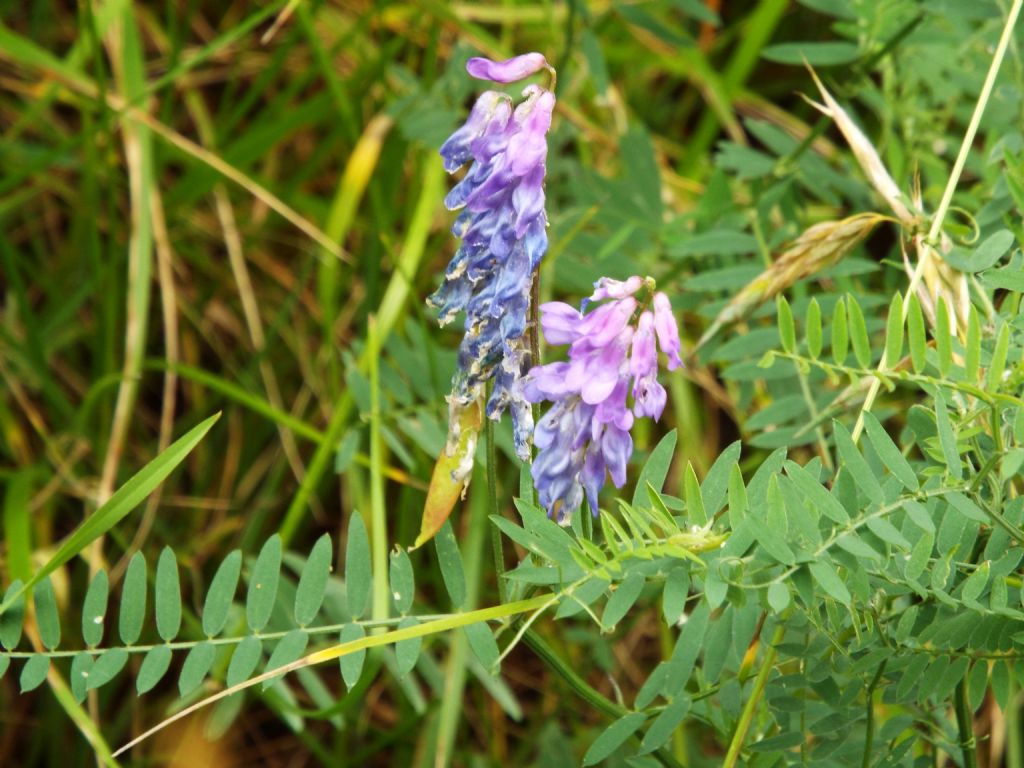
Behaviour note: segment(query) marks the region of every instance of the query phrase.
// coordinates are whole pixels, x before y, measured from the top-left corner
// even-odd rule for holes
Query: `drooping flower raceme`
[[[447,269],[443,284],[427,301],[439,310],[439,322],[444,326],[461,311],[466,311],[465,328],[449,402],[452,424],[460,411],[481,399],[486,382],[493,378],[495,384],[487,405],[487,416],[497,420],[506,409],[511,410],[517,451],[522,459],[529,459],[529,440],[533,427],[531,409],[516,385],[531,363],[525,336],[533,275],[547,248],[544,182],[548,132],[555,100],[551,92],[532,84],[523,91],[523,100],[516,106],[508,95],[490,90],[479,96],[466,123],[445,142],[440,151],[447,171],[451,173],[470,162],[466,175],[449,193],[444,201],[449,210],[461,210],[451,231],[462,241]],[[474,57],[466,67],[471,76],[502,83],[514,82],[549,66],[541,53],[529,53],[500,63]]]
[[[666,403],[666,391],[657,380],[659,350],[666,356],[668,371],[681,366],[678,328],[666,294],[655,292],[650,300],[653,310],[640,306],[636,296],[644,289],[648,296],[654,287],[653,280],[632,277],[624,282],[601,278],[581,311],[559,301],[541,305],[541,326],[548,344],[569,346],[568,360],[532,368],[520,388],[528,402],[551,401],[552,406],[536,425],[534,441],[539,450],[531,469],[541,503],[565,525],[586,497],[593,514],[598,514],[598,495],[609,473],[616,488],[625,484],[627,463],[633,447],[630,431],[636,417],[660,418]],[[605,302],[587,312],[589,303]]]

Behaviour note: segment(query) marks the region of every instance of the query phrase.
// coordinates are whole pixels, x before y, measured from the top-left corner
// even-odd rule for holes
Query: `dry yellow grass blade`
[[[718,315],[694,348],[693,355],[725,325],[741,319],[757,306],[773,298],[799,280],[818,272],[834,264],[859,243],[863,241],[880,222],[892,219],[879,213],[870,212],[856,215],[845,219],[821,222],[810,227],[799,236],[779,258],[760,275],[743,288]]]
[[[904,203],[901,190],[886,168],[873,145],[854,122],[847,112],[838,104],[824,86],[812,68],[808,68],[824,101],[824,105],[808,100],[815,108],[833,119],[845,138],[870,183],[883,198],[901,223],[908,228],[914,227],[917,222],[917,218]]]
[[[952,245],[950,240],[941,230],[930,232],[927,237],[922,230],[922,216],[914,214],[904,202],[905,198],[872,144],[848,114],[834,99],[812,69],[808,67],[825,104],[809,102],[824,114],[832,118],[846,139],[865,175],[879,195],[883,197],[903,227],[913,234],[912,240],[917,256],[917,265],[912,265],[904,252],[906,270],[930,323],[934,326],[936,301],[941,296],[954,311],[951,315],[951,331],[956,333],[965,326],[969,304],[968,287],[966,277],[947,263],[937,251],[948,252]],[[924,206],[916,193],[911,199],[915,210],[920,211]]]
[[[297,670],[331,661],[361,650],[392,644],[404,640],[446,632],[472,624],[497,620],[533,611],[543,610],[556,602],[560,596],[571,594],[571,588],[561,593],[546,593],[522,600],[464,613],[453,614],[412,626],[391,630],[382,634],[372,634],[359,639],[338,644],[309,654],[291,663],[281,666],[223,690],[182,709],[119,748],[111,756],[115,758],[175,722],[207,706],[236,693]]]

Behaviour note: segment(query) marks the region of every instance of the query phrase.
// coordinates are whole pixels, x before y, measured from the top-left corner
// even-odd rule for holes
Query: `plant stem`
[[[496,453],[494,430],[494,422],[485,416],[484,432],[486,447],[487,509],[487,515],[484,519],[489,519],[490,515],[499,515],[497,488]],[[504,579],[504,560],[503,543],[501,533],[497,526],[489,525],[490,531],[494,562],[495,574],[500,602],[504,603],[507,598],[507,591]]]
[[[954,705],[959,735],[959,743],[962,751],[963,761],[963,768],[977,768],[975,748],[975,740],[972,717],[967,700],[967,690],[963,680],[957,684],[954,694]]]
[[[435,768],[442,768],[451,764],[456,744],[459,727],[463,720],[465,685],[467,675],[469,650],[467,638],[463,632],[456,632],[451,635],[449,645],[450,651],[446,664],[443,695],[439,711],[436,743],[432,763]],[[490,493],[487,500],[480,499],[476,493],[471,501],[469,530],[464,542],[464,565],[467,589],[462,610],[476,610],[479,598],[486,532],[488,528],[496,532],[498,527],[491,525],[488,513],[490,509]],[[492,431],[491,422],[488,418],[487,427]],[[474,472],[479,473],[479,467]]]
[[[870,768],[874,737],[874,709],[873,694],[885,670],[886,661],[883,661],[879,666],[876,672],[868,686],[866,692],[866,733],[862,765],[863,768]]]
[[[370,422],[370,494],[372,565],[373,580],[372,617],[376,620],[388,618],[390,599],[388,581],[388,567],[386,517],[384,507],[383,467],[384,463],[381,429],[379,353],[380,349],[379,327],[375,315],[368,318],[368,351],[371,405]]]
[[[1013,675],[1009,675],[1010,683],[1007,709],[1005,715],[1007,740],[1006,753],[1006,768],[1024,768],[1024,748],[1022,748],[1022,736],[1020,728],[1020,692]]]
[[[782,641],[785,630],[785,624],[781,623],[776,628],[766,651],[757,675],[754,681],[750,696],[745,704],[722,766],[726,768],[733,768],[736,764],[755,711],[765,688],[769,674],[773,666],[776,655],[776,645]]]

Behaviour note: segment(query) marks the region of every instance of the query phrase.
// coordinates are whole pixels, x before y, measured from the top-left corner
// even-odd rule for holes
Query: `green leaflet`
[[[228,687],[232,687],[250,678],[259,663],[262,656],[262,643],[260,639],[253,636],[246,636],[234,650],[226,675],[225,680]]]
[[[178,681],[179,692],[182,697],[187,696],[198,688],[209,673],[216,656],[216,647],[207,641],[198,644],[191,649],[185,658]]]
[[[348,609],[353,618],[359,618],[364,614],[370,594],[372,568],[369,541],[364,522],[358,513],[353,513],[349,519],[344,569],[345,575]]]
[[[130,657],[126,650],[119,648],[112,648],[102,652],[95,660],[89,672],[86,686],[88,690],[97,689],[111,681],[125,667]]]
[[[307,646],[309,637],[305,631],[297,629],[290,631],[278,641],[267,663],[266,671],[270,671],[291,663],[301,657]],[[262,686],[265,691],[281,676],[276,676],[263,682]]]
[[[295,618],[300,627],[304,627],[314,621],[322,605],[331,568],[331,563],[333,555],[330,536],[326,533],[317,540],[303,569],[295,595]]]
[[[180,630],[182,611],[179,575],[176,559],[173,550],[166,546],[162,551],[157,564],[155,579],[154,609],[158,634],[166,643],[174,640]]]
[[[279,581],[282,553],[282,542],[280,536],[276,534],[266,541],[254,563],[249,582],[246,606],[246,614],[248,625],[253,632],[260,632],[269,621],[276,600]]]
[[[88,646],[96,646],[102,641],[109,592],[108,577],[105,571],[100,570],[94,576],[85,595],[82,608],[82,635],[85,642]]]
[[[464,605],[466,597],[466,581],[461,552],[454,535],[450,521],[445,521],[434,538],[435,548],[442,577],[453,607],[457,609]]]
[[[166,673],[169,667],[172,657],[172,653],[169,647],[161,645],[155,647],[148,651],[143,660],[136,679],[137,694],[141,695],[153,689]]]
[[[343,680],[346,686],[350,690],[358,683],[363,667],[367,653],[364,648],[353,653],[340,657],[339,662]],[[345,643],[355,641],[366,637],[366,632],[362,625],[353,623],[344,626],[339,636],[339,643]]]
[[[415,590],[415,581],[411,561],[406,551],[402,549],[397,549],[391,553],[389,574],[393,600],[397,611],[401,614],[406,614],[412,607]]]
[[[37,624],[41,642],[47,650],[54,650],[60,645],[61,631],[60,622],[55,594],[49,576],[38,583],[33,593]]]
[[[208,588],[202,612],[202,620],[203,632],[209,637],[216,637],[223,629],[227,621],[241,573],[242,555],[240,550],[234,550],[226,556],[218,568]]]
[[[608,757],[624,743],[647,719],[647,715],[641,712],[632,712],[621,717],[606,728],[592,743],[583,758],[582,765],[587,766],[595,765]]]
[[[422,645],[422,637],[415,637],[396,642],[394,651],[397,663],[397,670],[399,677],[404,677],[414,668],[419,658]],[[416,618],[407,616],[398,625],[398,630],[416,626],[420,623]]]
[[[48,657],[41,655],[36,655],[29,658],[25,663],[20,674],[19,683],[20,692],[25,693],[33,690],[41,685],[45,680],[49,671],[50,661]]]
[[[145,618],[147,598],[147,584],[146,563],[144,555],[140,552],[136,552],[132,557],[126,570],[121,592],[121,600],[119,618],[119,634],[123,642],[127,645],[132,645],[139,639]]]
[[[482,622],[468,625],[463,629],[470,647],[476,657],[488,672],[495,673],[499,662],[500,650],[493,633],[486,623]]]

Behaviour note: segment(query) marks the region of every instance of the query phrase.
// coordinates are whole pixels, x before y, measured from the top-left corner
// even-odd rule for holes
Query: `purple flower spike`
[[[479,97],[466,122],[440,147],[445,167],[451,174],[469,162],[469,170],[444,199],[449,210],[462,209],[451,231],[462,240],[446,271],[443,284],[427,301],[438,310],[441,325],[448,323],[460,312],[466,312],[465,333],[460,347],[450,400],[454,407],[465,407],[482,397],[487,381],[495,382],[485,411],[490,418],[499,419],[505,410],[511,411],[517,452],[524,461],[530,457],[529,443],[533,429],[532,411],[521,391],[520,380],[530,366],[530,353],[524,336],[530,304],[530,285],[547,245],[544,182],[548,133],[555,101],[553,93],[532,84],[523,91],[524,100],[515,106],[508,95],[488,90]],[[472,58],[467,67],[472,76],[502,82],[512,82],[548,66],[543,56],[535,53],[500,62]]]
[[[586,497],[593,514],[597,514],[599,493],[609,475],[617,488],[625,484],[628,461],[634,449],[630,432],[635,416],[659,419],[666,405],[667,393],[658,380],[658,345],[668,357],[670,369],[679,366],[679,337],[667,298],[660,293],[639,301],[636,296],[644,286],[653,291],[653,281],[632,277],[625,281],[599,279],[589,301],[609,300],[588,312],[579,312],[565,303],[553,302],[541,306],[541,325],[548,343],[569,346],[568,360],[533,368],[521,384],[522,396],[529,402],[551,401],[552,407],[538,423],[534,441],[539,451],[531,470],[542,504],[565,525]],[[653,302],[654,312],[642,308],[647,301]],[[631,393],[633,401],[631,409],[626,401]]]
[[[525,54],[498,62],[482,57],[470,58],[466,65],[467,72],[473,77],[478,79],[507,84],[523,79],[549,66],[543,54],[533,52]]]

